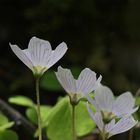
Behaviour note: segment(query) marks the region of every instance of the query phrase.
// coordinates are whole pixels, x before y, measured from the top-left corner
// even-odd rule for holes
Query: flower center
[[[79,93],[71,93],[70,95],[69,93],[70,99],[72,104],[78,104],[80,97],[81,99],[81,94]]]
[[[113,112],[109,112],[105,110],[101,111],[104,123],[109,123],[112,119],[116,118],[116,116]]]
[[[33,73],[36,75],[42,75],[47,69],[48,68],[38,65],[37,66],[33,66]]]

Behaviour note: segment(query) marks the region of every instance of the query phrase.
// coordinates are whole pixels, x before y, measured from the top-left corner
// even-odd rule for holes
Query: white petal
[[[106,123],[105,130],[107,132],[108,132],[114,127],[115,123],[115,119],[113,119],[112,121],[111,119],[111,123],[110,121],[107,125]]]
[[[102,116],[100,112],[98,112],[94,114],[92,110],[90,108],[88,102],[87,104],[87,108],[90,115],[93,120],[94,120],[100,131],[103,131],[104,124],[102,118]]]
[[[88,94],[86,97],[89,103],[90,103],[94,106],[97,111],[100,111],[100,109],[98,105],[94,99],[92,99]]]
[[[29,50],[27,49],[23,49],[25,50],[22,50],[29,59],[31,60],[31,56]]]
[[[10,43],[10,46],[12,50],[19,59],[28,67],[32,70],[34,69],[32,69],[33,65],[30,59],[26,54],[23,49],[22,51],[17,45],[11,45]]]
[[[126,92],[124,93],[117,98],[113,105],[113,111],[116,115],[120,117],[125,115],[129,116],[127,115],[130,115],[135,112],[138,108],[134,108],[135,102],[135,100],[130,92]]]
[[[94,100],[88,95],[86,96],[90,104],[91,103],[93,106],[94,104],[93,105]]]
[[[95,84],[94,89],[95,90],[102,84],[100,83],[102,79],[102,76],[100,75]]]
[[[85,68],[80,74],[77,81],[76,86],[77,84],[77,91],[78,93],[82,93],[83,95],[83,96],[93,91],[95,87],[96,79],[96,73],[89,69],[90,68]]]
[[[106,87],[107,86],[100,85],[95,91],[94,95],[95,101],[98,106],[99,110],[105,110],[111,112],[112,110],[112,105],[114,101],[114,97],[112,92],[110,88]]]
[[[127,131],[133,127],[137,124],[137,120],[136,122],[132,116],[131,116],[127,118],[125,117],[121,119],[116,123],[112,129],[110,129],[109,134],[110,132],[110,137],[116,134],[122,133],[126,131]]]
[[[46,67],[46,65],[48,62],[50,58],[51,54],[52,51],[51,46],[49,42],[38,38],[36,37],[32,37],[30,41],[29,42],[28,49],[30,53],[31,59],[35,67],[36,66],[42,66]]]
[[[67,47],[66,43],[62,42],[62,43],[58,45],[56,49],[51,53],[50,59],[47,65],[48,69],[49,68],[53,65],[60,59],[61,59],[66,52],[68,48]]]
[[[57,77],[58,80],[62,86],[66,91],[66,92],[71,94],[72,93],[76,93],[76,82],[74,78],[73,79],[73,75],[72,75],[70,70],[68,69],[63,69],[63,68],[59,66],[58,69],[57,73],[56,71],[55,73]]]

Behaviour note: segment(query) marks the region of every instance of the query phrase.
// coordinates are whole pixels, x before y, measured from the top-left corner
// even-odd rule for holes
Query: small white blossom
[[[101,133],[105,133],[106,137],[107,138],[108,138],[114,135],[122,133],[127,131],[136,125],[137,123],[132,116],[123,117],[118,121],[117,121],[114,119],[112,119],[109,123],[105,123],[103,120],[103,117],[100,111],[99,111],[94,114],[92,110],[90,108],[88,104],[87,105],[88,111],[90,115],[97,125],[97,126],[99,129]]]
[[[89,96],[87,97],[89,102],[95,107],[96,111],[96,113],[93,113],[93,112],[87,103],[88,112],[97,125],[102,134],[103,132],[107,138],[117,134],[122,133],[130,129],[138,123],[136,122],[132,116],[132,112],[133,114],[138,108],[139,107],[135,107],[135,100],[130,92],[126,92],[121,95],[117,98],[115,100],[115,98],[110,88],[107,87],[100,84],[95,90],[94,95],[94,99],[93,99]]]
[[[58,71],[56,73],[57,78],[60,83],[67,93],[69,94],[71,101],[77,103],[79,100],[80,99],[85,96],[89,93],[90,93],[94,90],[96,89],[100,82],[102,78],[102,76],[100,76],[97,80],[96,75],[96,73],[88,68],[85,68],[80,74],[78,78],[79,79],[74,79],[74,78],[70,70],[68,69],[63,69],[63,68],[59,66],[58,69]]]
[[[90,115],[95,122],[101,133],[102,135],[104,132],[104,136],[105,135],[107,139],[114,135],[122,133],[127,131],[133,127],[137,124],[137,120],[136,122],[132,116],[123,117],[119,119],[121,120],[115,121],[117,120],[113,119],[108,123],[106,123],[103,121],[103,117],[101,112],[99,111],[94,114],[92,110],[90,108],[88,104],[87,105],[88,111]]]
[[[102,111],[108,113],[106,112],[110,113],[115,116],[120,117],[129,116],[136,111],[137,111],[138,107],[135,107],[135,100],[131,93],[130,92],[126,92],[122,94],[116,99],[115,98],[113,94],[113,93],[110,88],[106,87],[107,86],[100,85],[99,87],[98,85],[98,89],[97,87],[94,94],[94,99],[90,99],[92,98],[88,97],[89,102],[94,105],[97,111]]]
[[[67,50],[67,45],[63,42],[57,46],[58,47],[54,50],[53,51],[49,42],[38,38],[36,37],[32,37],[29,43],[28,48],[28,49],[21,50],[17,45],[12,45],[10,44],[12,50],[19,59],[28,67],[32,70],[34,74],[36,74],[41,75],[53,65],[60,59],[61,59],[66,52]]]
[[[106,132],[110,133],[109,134],[108,138],[109,137],[111,137],[111,136],[125,132],[129,130],[133,127],[139,122],[137,120],[136,122],[132,116],[128,116],[130,117],[124,117],[122,118],[117,122],[116,123],[114,118],[109,124],[107,124],[105,128]]]

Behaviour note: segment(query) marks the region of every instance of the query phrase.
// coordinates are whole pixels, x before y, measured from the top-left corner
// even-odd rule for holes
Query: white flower
[[[101,111],[106,114],[103,115],[112,114],[115,118],[115,116],[119,118],[120,117],[129,116],[133,113],[139,108],[137,107],[135,107],[135,100],[130,92],[126,92],[122,94],[116,99],[115,98],[111,90],[109,90],[111,89],[105,86],[101,85],[99,87],[98,85],[98,89],[97,87],[94,94],[94,99],[90,99],[92,98],[88,97],[89,102],[94,105],[97,111]]]
[[[94,95],[94,99],[93,99],[89,96],[87,97],[89,102],[95,107],[96,111],[96,113],[93,113],[93,112],[87,103],[88,112],[97,125],[102,134],[106,134],[104,135],[108,138],[112,136],[117,134],[122,133],[130,129],[134,126],[136,125],[137,121],[136,122],[132,116],[132,112],[133,114],[138,108],[139,107],[135,107],[135,100],[130,92],[126,92],[121,95],[117,98],[115,100],[115,98],[111,90],[107,87],[100,84],[95,90]]]
[[[85,96],[89,93],[96,89],[100,82],[102,78],[102,76],[100,76],[97,80],[96,75],[97,74],[88,68],[85,68],[80,74],[78,78],[79,79],[74,79],[74,78],[70,70],[68,69],[63,69],[63,68],[59,66],[58,68],[58,72],[56,72],[56,75],[58,80],[67,93],[69,94],[71,101],[76,103],[80,100],[79,99]]]
[[[29,43],[28,48],[28,49],[21,50],[17,45],[12,45],[10,44],[12,50],[21,61],[28,67],[32,70],[34,74],[41,75],[53,65],[66,53],[67,49],[67,45],[63,42],[57,46],[58,47],[54,50],[53,51],[49,42],[38,38],[36,37],[32,37]]]
[[[102,135],[103,133],[106,137],[107,138],[108,138],[114,135],[128,131],[130,129],[136,125],[137,123],[132,116],[123,117],[119,120],[117,121],[114,119],[112,119],[109,123],[105,123],[103,120],[103,117],[100,111],[99,111],[94,114],[90,108],[88,104],[87,105],[88,111],[90,115],[97,125],[97,126],[99,129]]]

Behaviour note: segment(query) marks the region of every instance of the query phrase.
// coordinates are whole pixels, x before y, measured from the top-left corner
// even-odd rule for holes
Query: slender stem
[[[77,106],[72,104],[72,140],[76,140],[76,136],[75,123],[75,106]]]
[[[106,138],[105,129],[105,125],[103,128],[103,132],[101,134],[102,140],[108,140]]]
[[[106,140],[106,138],[104,134],[101,135],[102,139],[102,140]]]
[[[37,106],[37,110],[38,122],[38,126],[39,136],[39,140],[42,140],[42,132],[41,123],[41,119],[40,106],[40,100],[39,87],[39,77],[37,77],[36,80],[36,92]]]
[[[127,139],[132,140],[133,138],[133,128],[132,128],[129,133],[129,138]]]

